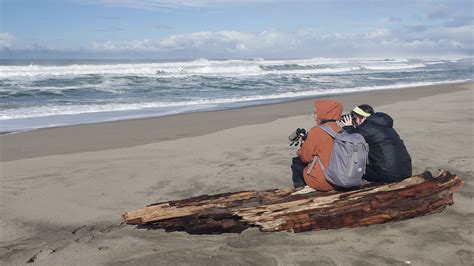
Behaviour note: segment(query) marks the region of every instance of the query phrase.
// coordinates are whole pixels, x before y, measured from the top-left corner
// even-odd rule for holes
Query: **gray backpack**
[[[351,134],[345,131],[337,134],[332,128],[327,125],[321,125],[320,128],[330,135],[334,140],[334,147],[330,157],[329,165],[326,169],[320,160],[319,156],[315,156],[307,172],[308,176],[309,175],[317,160],[324,173],[326,180],[332,184],[341,187],[351,187],[360,186],[363,174],[365,174],[366,164],[368,164],[368,155],[369,147],[362,135],[357,133]]]

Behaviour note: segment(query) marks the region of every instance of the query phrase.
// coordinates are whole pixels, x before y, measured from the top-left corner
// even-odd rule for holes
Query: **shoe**
[[[295,192],[291,193],[291,195],[298,195],[305,194],[313,192],[317,191],[316,190],[308,186],[305,186],[305,187],[300,190],[299,190]]]

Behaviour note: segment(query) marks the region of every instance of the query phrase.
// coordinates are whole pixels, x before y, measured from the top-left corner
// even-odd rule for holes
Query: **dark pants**
[[[292,163],[291,167],[292,171],[292,180],[295,188],[298,188],[306,186],[303,175],[304,169],[305,168],[307,164],[302,162],[300,158],[299,157],[296,157],[292,158]]]

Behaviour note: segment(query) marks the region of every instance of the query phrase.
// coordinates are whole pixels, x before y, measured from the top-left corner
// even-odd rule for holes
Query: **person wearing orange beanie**
[[[335,122],[340,119],[343,108],[341,103],[333,100],[316,100],[314,103],[314,108],[316,124],[309,132],[306,140],[297,152],[298,156],[293,158],[291,167],[292,171],[292,179],[295,188],[301,188],[306,186],[321,191],[329,191],[334,189],[335,187],[327,181],[319,164],[314,165],[309,174],[307,174],[307,167],[313,160],[314,156],[318,156],[326,168],[328,166],[330,157],[333,150],[334,143],[334,139],[318,126],[324,124],[326,124],[334,130],[334,132],[341,132],[341,127]]]

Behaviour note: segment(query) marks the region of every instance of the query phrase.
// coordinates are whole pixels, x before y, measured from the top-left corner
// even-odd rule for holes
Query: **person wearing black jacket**
[[[412,176],[412,169],[411,158],[402,140],[393,128],[393,119],[387,114],[380,112],[375,113],[372,107],[364,104],[357,107],[352,111],[350,116],[345,116],[343,120],[344,130],[350,133],[359,133],[364,137],[369,146],[369,159],[363,179],[372,182],[397,182]]]

